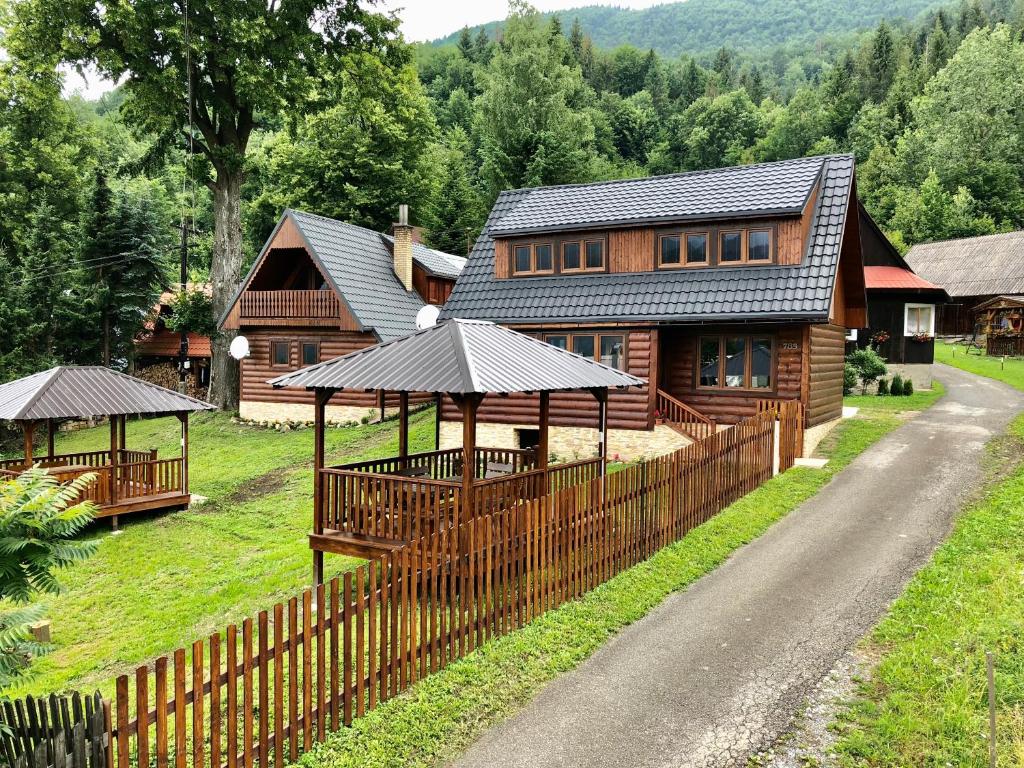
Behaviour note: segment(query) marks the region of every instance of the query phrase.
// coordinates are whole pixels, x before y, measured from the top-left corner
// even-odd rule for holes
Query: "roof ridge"
[[[984,240],[994,238],[1007,238],[1013,236],[1024,236],[1024,229],[1006,231],[1004,232],[996,232],[983,235],[979,235],[920,242],[913,245],[908,249],[908,253],[914,249],[919,247],[932,246],[941,246],[947,244]]]
[[[461,329],[461,321],[457,320],[449,323],[449,332],[453,342],[453,347],[457,362],[464,376],[467,380],[471,391],[478,391],[480,387],[476,372],[465,347],[466,341]]]
[[[55,366],[48,371],[51,375],[45,379],[32,396],[23,406],[19,412],[25,414],[31,411],[32,407],[37,403],[42,396],[53,384],[60,376],[65,366]],[[47,371],[41,372],[46,373]]]

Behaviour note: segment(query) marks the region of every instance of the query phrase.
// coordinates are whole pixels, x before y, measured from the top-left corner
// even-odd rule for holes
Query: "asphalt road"
[[[846,650],[869,630],[946,535],[965,499],[978,487],[983,445],[1024,408],[1024,395],[1004,385],[943,366],[935,366],[948,394],[929,410],[895,430],[856,459],[815,496],[686,591],[673,595],[642,620],[627,628],[574,671],[554,680],[521,712],[487,732],[455,765],[474,766],[744,766],[748,757],[773,743],[787,728],[809,692]]]

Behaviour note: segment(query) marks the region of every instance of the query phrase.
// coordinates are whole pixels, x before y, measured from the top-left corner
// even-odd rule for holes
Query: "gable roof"
[[[893,266],[864,266],[866,289],[871,290],[909,290],[942,291],[942,288],[918,276],[911,270]]]
[[[382,340],[393,339],[415,330],[415,316],[426,303],[415,290],[407,291],[393,270],[392,237],[366,228],[318,215],[290,209],[286,209],[249,273],[242,282],[221,323],[255,274],[285,221],[290,220],[299,232],[309,254],[362,330],[373,331]],[[413,259],[431,273],[449,279],[457,276],[466,260],[414,243]]]
[[[635,321],[700,321],[750,319],[795,319],[828,320],[847,216],[853,192],[854,158],[844,155],[754,166],[755,174],[738,176],[733,168],[671,177],[691,179],[705,190],[722,188],[718,182],[708,183],[718,173],[735,183],[740,177],[751,183],[761,173],[773,180],[782,201],[791,204],[805,193],[786,191],[784,180],[795,167],[807,173],[797,175],[801,185],[809,178],[821,178],[807,250],[799,266],[729,267],[637,273],[614,273],[496,280],[494,265],[494,234],[510,213],[540,190],[524,189],[501,193],[441,316],[492,320],[500,323]],[[601,184],[574,187],[574,194],[585,198],[588,187],[607,188]],[[765,209],[772,203],[763,198]]]
[[[505,393],[641,386],[645,381],[627,373],[490,322],[450,320],[415,333],[272,379],[273,387],[297,387],[467,394]]]
[[[912,247],[906,255],[906,261],[922,277],[945,288],[952,297],[1024,293],[1024,230],[1005,233],[919,244]]]
[[[597,183],[544,187],[531,190],[507,209],[491,228],[492,236],[506,236],[553,230],[568,230],[677,221],[774,215],[800,214],[821,173],[825,157],[812,157],[779,162]]]
[[[54,418],[86,418],[101,416],[143,414],[153,415],[216,409],[212,405],[165,388],[101,366],[60,366],[0,385],[0,420],[30,420]]]

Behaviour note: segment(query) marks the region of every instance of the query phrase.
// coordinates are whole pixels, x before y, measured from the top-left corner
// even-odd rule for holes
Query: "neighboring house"
[[[931,387],[936,312],[949,298],[944,289],[924,279],[915,273],[862,207],[860,212],[862,245],[868,310],[866,327],[855,330],[848,346],[861,348],[871,345],[886,359],[892,373],[898,372],[905,378],[911,378],[918,389]]]
[[[266,383],[271,378],[415,331],[416,314],[428,303],[439,305],[446,300],[466,260],[419,244],[417,229],[408,224],[404,206],[391,235],[304,212],[286,209],[220,323],[224,328],[238,331],[248,339],[251,353],[241,363],[240,416],[257,421],[308,421],[313,419],[313,394],[299,390],[276,390]],[[328,419],[335,422],[358,420],[380,405],[375,393],[343,393],[332,398],[327,410]]]
[[[174,389],[180,352],[180,334],[169,329],[165,321],[173,314],[173,302],[177,293],[170,291],[165,291],[154,306],[142,332],[135,339],[134,373],[141,378]],[[211,348],[209,337],[188,333],[188,351],[189,373],[192,385],[204,396],[209,383]],[[186,288],[190,291],[201,291],[212,296],[212,287],[209,283],[197,284],[190,283]]]
[[[937,335],[972,336],[976,333],[976,307],[998,296],[1024,294],[1024,230],[1006,233],[919,244],[912,247],[906,255],[907,264],[921,277],[944,288],[951,298],[950,302],[939,309],[936,327]]]
[[[713,424],[732,424],[756,412],[767,401],[799,399],[805,406],[806,426],[813,427],[841,417],[844,340],[848,328],[864,327],[866,314],[860,230],[852,156],[828,156],[639,179],[502,192],[499,196],[442,316],[497,321],[649,380],[649,387],[609,395],[610,453],[631,456],[667,450],[706,434]],[[483,402],[479,441],[489,445],[528,445],[536,436],[537,398],[515,395]],[[587,395],[564,394],[551,397],[552,449],[557,453],[585,452],[593,440],[597,407]],[[442,444],[458,441],[455,409],[445,408]]]
[[[1006,295],[995,297],[976,306],[975,310],[976,326],[985,336],[987,354],[997,356],[1024,356],[1024,295]]]

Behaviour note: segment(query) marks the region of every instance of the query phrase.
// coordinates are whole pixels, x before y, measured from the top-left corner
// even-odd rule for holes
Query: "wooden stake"
[[[409,450],[409,393],[403,390],[399,395],[399,456],[404,458],[408,456]]]
[[[995,685],[994,676],[994,657],[992,652],[986,652],[989,716],[989,731],[990,735],[989,754],[989,764],[990,768],[996,768],[997,760],[996,715]]]

